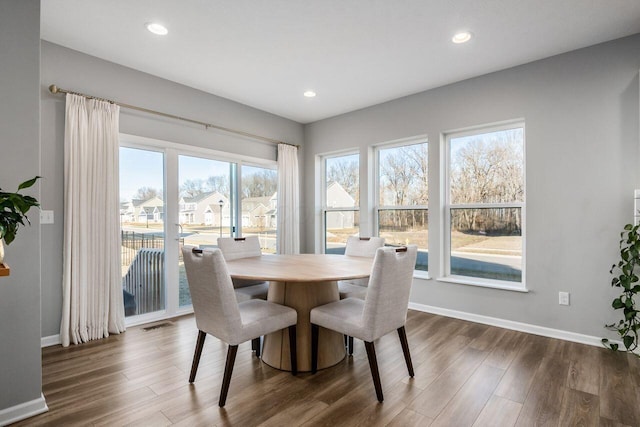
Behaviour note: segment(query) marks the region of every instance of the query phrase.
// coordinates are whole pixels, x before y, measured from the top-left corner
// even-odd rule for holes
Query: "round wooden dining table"
[[[296,344],[298,371],[311,371],[311,337],[310,312],[312,308],[339,300],[337,281],[369,277],[373,262],[371,258],[323,254],[300,254],[298,255],[266,255],[226,261],[231,278],[269,281],[268,300],[294,308],[298,314]],[[262,360],[272,367],[283,370],[290,370],[289,339],[285,330],[265,336],[262,354]],[[320,328],[318,351],[318,369],[334,366],[346,356],[343,336],[336,332]]]

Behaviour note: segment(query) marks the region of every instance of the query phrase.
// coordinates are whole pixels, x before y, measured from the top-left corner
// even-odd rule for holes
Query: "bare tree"
[[[264,169],[257,172],[242,177],[242,195],[245,197],[261,197],[273,195],[277,190],[277,172],[273,170]]]
[[[407,160],[415,174],[415,176],[411,186],[410,195],[411,204],[424,205],[428,205],[428,192],[429,188],[428,183],[428,148],[426,142],[418,144],[402,147],[401,153]]]
[[[380,204],[384,206],[423,206],[428,204],[428,166],[427,143],[412,145],[389,149],[380,159]],[[381,217],[386,217],[387,226],[396,228],[400,227],[406,230],[412,228],[425,226],[427,219],[426,209],[405,209],[391,210]]]
[[[407,157],[401,152],[390,153],[385,157],[384,161],[380,166],[380,171],[382,175],[383,188],[385,191],[385,202],[395,205],[406,205],[410,196],[410,188],[415,176],[415,166],[409,162]]]
[[[228,175],[220,175],[216,176],[209,176],[204,187],[206,191],[217,192],[227,195],[230,193],[230,186],[229,179]]]
[[[206,192],[207,190],[204,180],[200,179],[188,179],[183,182],[180,188],[180,197],[195,197],[201,194]]]
[[[355,205],[359,204],[359,162],[355,160],[340,159],[340,160],[335,159],[330,165],[327,171],[327,186],[332,182],[336,182],[341,185],[348,194],[355,200]]]
[[[524,185],[522,139],[521,129],[493,133],[490,139],[485,134],[466,142],[459,148],[452,147],[451,169],[450,173],[451,203],[456,204],[481,203],[505,203],[522,201],[524,197]],[[460,230],[477,231],[487,231],[510,233],[520,230],[520,210],[515,208],[495,208],[493,209],[463,209],[456,212],[452,219],[452,226]]]
[[[403,147],[403,154],[413,166],[415,174],[414,179],[410,188],[410,203],[416,205],[427,206],[429,201],[428,168],[428,147],[427,143],[421,143]],[[424,209],[410,211],[412,226],[424,229],[428,222],[428,211]]]
[[[136,199],[143,200],[148,200],[154,197],[158,197],[162,198],[162,196],[161,192],[154,188],[145,186],[138,189],[136,194],[134,198]]]

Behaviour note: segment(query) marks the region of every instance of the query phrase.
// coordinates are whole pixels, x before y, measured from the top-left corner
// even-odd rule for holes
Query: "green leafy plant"
[[[640,225],[627,224],[621,233],[620,248],[620,261],[612,266],[610,271],[614,276],[611,285],[622,289],[622,294],[613,300],[612,307],[616,310],[622,310],[623,318],[616,323],[605,325],[608,329],[617,331],[627,352],[632,352],[638,348],[638,331],[640,327],[640,320],[634,299],[640,288],[639,278],[636,269],[640,264],[640,237],[639,233]],[[607,347],[615,351],[619,348],[618,344],[610,342],[606,339],[602,339],[602,343]]]
[[[33,186],[40,177],[37,176],[20,184],[16,193],[5,192],[0,189],[0,240],[3,239],[8,246],[15,238],[16,233],[20,225],[31,224],[26,214],[33,207],[40,207],[39,202],[33,197],[19,194],[19,191]]]

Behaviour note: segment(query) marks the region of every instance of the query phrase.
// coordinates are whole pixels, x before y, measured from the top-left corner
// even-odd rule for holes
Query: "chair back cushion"
[[[378,248],[384,246],[385,239],[380,237],[374,237],[366,238],[354,236],[349,236],[346,243],[345,255],[350,256],[354,256],[372,258],[374,257]],[[368,287],[369,278],[363,278],[359,279],[351,279],[339,282],[364,287]]]
[[[193,247],[183,246],[182,251],[195,316],[198,329],[214,336],[228,343],[235,340],[232,338],[241,333],[242,325],[240,312],[233,287],[222,252],[218,249],[213,249],[195,252]]]
[[[373,258],[376,254],[377,249],[384,246],[384,238],[378,237],[363,238],[355,236],[349,236],[346,243],[345,255],[349,256],[353,256]]]
[[[221,250],[225,260],[229,261],[242,258],[261,256],[262,254],[258,237],[256,236],[249,236],[244,238],[218,238],[218,248]]]
[[[364,305],[363,316],[363,324],[366,331],[365,334],[373,340],[401,327],[405,324],[417,253],[417,245],[410,245],[405,248],[386,247],[377,249]]]
[[[257,236],[251,236],[244,238],[218,238],[218,246],[222,253],[226,261],[231,261],[237,259],[251,257],[261,256],[262,254],[259,240]],[[235,289],[266,283],[261,280],[239,279],[232,279],[233,285]]]

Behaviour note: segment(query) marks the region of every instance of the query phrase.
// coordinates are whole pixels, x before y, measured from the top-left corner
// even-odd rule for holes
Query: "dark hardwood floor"
[[[251,352],[250,342],[240,345],[226,406],[222,410],[217,406],[227,347],[212,336],[207,337],[196,382],[190,386],[188,378],[197,332],[192,316],[174,319],[157,328],[133,327],[122,335],[67,348],[56,346],[43,349],[43,389],[50,412],[23,421],[16,425],[179,426],[296,426],[300,425],[365,426],[377,425],[406,426],[640,426],[640,361],[637,357],[597,348],[414,311],[410,311],[406,328],[415,370],[415,379],[409,379],[397,333],[391,333],[376,343],[385,401],[381,405],[376,399],[363,343],[356,340],[354,355],[334,367],[320,371],[315,375],[302,373],[295,377],[262,364]]]

